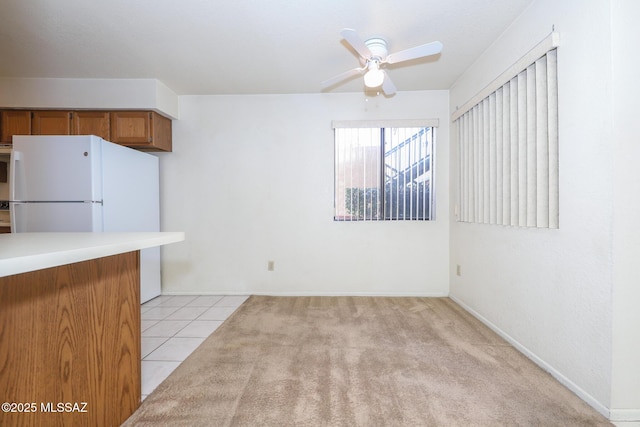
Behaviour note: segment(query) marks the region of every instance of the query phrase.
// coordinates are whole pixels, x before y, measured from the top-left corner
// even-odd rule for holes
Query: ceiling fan
[[[436,41],[404,50],[393,54],[388,54],[387,43],[384,39],[377,37],[368,39],[364,41],[358,36],[355,30],[351,29],[343,29],[340,34],[353,48],[359,55],[363,66],[359,68],[355,68],[340,74],[321,83],[323,89],[333,86],[355,75],[364,73],[364,83],[369,88],[376,88],[381,86],[383,92],[389,96],[395,94],[396,90],[395,86],[386,72],[383,68],[386,64],[394,64],[410,60],[433,55],[440,53],[443,46],[441,42]]]

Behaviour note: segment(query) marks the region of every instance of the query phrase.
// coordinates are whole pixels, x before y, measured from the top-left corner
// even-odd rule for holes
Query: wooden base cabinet
[[[140,314],[139,251],[127,253],[0,278],[0,401],[5,402],[0,417],[1,426],[120,426],[138,407],[141,400],[141,339]]]

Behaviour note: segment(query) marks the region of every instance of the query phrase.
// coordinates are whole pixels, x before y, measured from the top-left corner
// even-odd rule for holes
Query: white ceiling
[[[387,67],[388,72],[399,91],[447,89],[513,21],[533,0],[185,0],[3,0],[0,9],[0,77],[105,78],[151,78],[160,80],[178,94],[222,94],[321,93],[320,82],[359,65],[356,54],[343,42],[339,32],[344,28],[355,28],[362,39],[380,35],[388,41],[390,54],[439,39],[444,45],[441,55]],[[363,90],[362,79],[357,78],[331,88],[330,92],[350,92]]]

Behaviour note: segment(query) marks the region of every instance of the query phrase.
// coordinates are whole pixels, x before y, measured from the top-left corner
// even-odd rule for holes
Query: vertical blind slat
[[[535,66],[536,80],[536,127],[537,131],[536,172],[536,227],[549,228],[549,151],[548,123],[547,74],[547,69],[546,56],[537,61]]]
[[[464,211],[465,212],[464,217],[468,223],[472,221],[470,213],[471,206],[473,205],[471,186],[472,186],[472,163],[470,159],[472,159],[471,141],[470,137],[471,133],[470,124],[470,116],[466,116],[465,119],[464,129],[465,141],[465,151],[466,149],[465,163],[466,189],[465,187],[466,194],[463,200],[465,204]]]
[[[526,226],[534,228],[537,224],[536,218],[537,214],[537,155],[537,103],[536,92],[536,65],[530,65],[526,71],[527,93],[527,111],[526,118],[527,122],[526,143],[527,150],[526,161]]]
[[[484,178],[485,140],[484,127],[485,123],[484,118],[484,104],[482,101],[479,106],[477,118],[478,129],[478,169],[477,173],[478,179],[477,215],[478,222],[484,223],[484,205],[485,201],[484,194],[485,190],[484,183]]]
[[[511,80],[510,85],[511,95],[510,112],[509,110],[511,124],[510,131],[511,161],[511,197],[511,213],[510,226],[518,226],[518,220],[519,216],[518,212],[519,204],[519,199],[518,192],[519,186],[518,182],[519,174],[519,155],[518,151],[519,147],[518,140],[518,123],[518,91],[517,76]]]
[[[496,116],[495,112],[496,108],[496,95],[494,92],[489,98],[488,120],[489,120],[489,144],[488,173],[488,199],[489,203],[488,210],[488,223],[492,224],[496,224],[496,209],[497,205],[496,192],[497,167],[496,154],[496,147],[497,143],[496,138]]]
[[[464,201],[466,197],[466,150],[465,127],[465,120],[463,119],[457,128],[458,139],[460,148],[458,151],[458,164],[463,167],[458,168],[458,178],[460,185],[460,190],[458,193],[458,213],[460,218],[464,218],[463,222],[466,218],[465,209],[466,205]]]
[[[527,212],[527,130],[527,92],[526,71],[519,74],[517,78],[518,82],[518,92],[519,94],[517,106],[518,119],[518,187],[517,191],[518,197],[518,218],[517,222],[518,226],[526,226],[527,222],[526,218]]]
[[[483,210],[482,215],[484,223],[490,223],[490,164],[490,137],[489,104],[489,99],[485,98],[483,102],[483,113],[482,117],[483,129],[483,185],[482,206]]]
[[[557,76],[557,50],[552,50],[547,55],[548,119],[549,153],[549,228],[559,228],[559,189],[558,168],[559,164],[558,153],[558,99]]]
[[[506,84],[502,90],[503,99],[502,112],[503,122],[502,120],[503,149],[502,153],[503,159],[502,199],[503,211],[502,225],[510,225],[511,215],[511,157],[510,134],[510,95],[509,84]]]
[[[496,122],[495,127],[495,136],[496,140],[495,151],[495,159],[496,163],[495,170],[496,173],[495,178],[495,224],[503,224],[503,172],[503,119],[503,89],[501,88],[497,90],[495,100],[495,118]]]
[[[558,228],[558,178],[557,52],[554,48],[457,119],[459,147],[458,163],[459,167],[459,221],[545,228]]]
[[[477,222],[481,222],[479,215],[480,205],[480,178],[479,173],[480,169],[479,165],[480,159],[480,151],[479,114],[479,106],[476,106],[473,110],[473,125],[472,138],[474,162],[473,167],[473,177],[474,181],[473,190],[473,204],[474,206],[473,210],[472,221]]]
[[[474,205],[473,178],[474,174],[473,167],[473,155],[472,130],[472,116],[468,115],[466,118],[466,130],[467,134],[466,138],[467,144],[467,204],[465,209],[466,213],[467,221],[471,222],[475,220],[472,214],[472,208]]]

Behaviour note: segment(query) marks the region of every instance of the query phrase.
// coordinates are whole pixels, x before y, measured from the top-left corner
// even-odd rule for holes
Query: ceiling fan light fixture
[[[345,41],[358,56],[360,67],[349,70],[321,83],[321,86],[325,89],[359,74],[364,74],[364,83],[366,88],[375,89],[380,87],[385,96],[392,96],[396,94],[396,88],[389,76],[381,67],[390,64],[395,64],[429,56],[439,54],[443,47],[442,42],[436,41],[397,52],[392,54],[388,54],[387,43],[385,39],[378,37],[369,38],[363,41],[353,29],[345,28],[340,33]]]
[[[364,76],[364,82],[367,87],[371,88],[375,88],[381,86],[384,80],[384,73],[379,67],[378,62],[370,62],[368,69]]]

